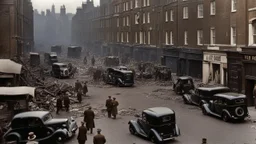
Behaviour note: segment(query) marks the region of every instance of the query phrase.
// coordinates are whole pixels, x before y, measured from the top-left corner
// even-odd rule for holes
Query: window
[[[231,45],[236,45],[236,27],[231,27]]]
[[[151,33],[152,32],[148,31],[148,44],[151,44]]]
[[[121,42],[124,42],[124,36],[122,31],[121,36]]]
[[[165,41],[166,45],[170,44],[169,43],[169,35],[167,31],[165,34],[166,43]]]
[[[168,12],[166,10],[165,15],[165,21],[168,22]]]
[[[126,2],[126,11],[130,10],[129,9],[129,2]]]
[[[188,45],[188,32],[186,31],[184,31],[184,45]]]
[[[201,5],[198,5],[197,12],[198,10],[197,14],[198,12],[198,18],[203,18],[203,4],[199,4]]]
[[[148,11],[147,16],[147,23],[150,23],[150,13]]]
[[[203,43],[203,31],[202,30],[198,30],[197,33],[197,45],[202,45]]]
[[[127,18],[126,21],[127,24],[125,25],[130,26],[129,17],[130,16],[125,17]]]
[[[147,6],[150,6],[150,0],[147,0]]]
[[[117,27],[119,27],[119,18],[117,18]]]
[[[143,35],[143,43],[146,44],[146,32],[144,32]]]
[[[130,9],[133,9],[133,0],[131,0],[130,3]]]
[[[138,43],[137,31],[136,33],[135,31],[135,43]]]
[[[256,23],[255,19],[252,23],[253,31],[253,44],[256,44]]]
[[[170,10],[170,21],[174,21],[174,15],[173,10]]]
[[[135,14],[135,24],[139,24],[139,14]]]
[[[231,0],[231,12],[236,12],[237,8],[237,0]]]
[[[139,0],[135,0],[135,8],[138,8],[139,6]]]
[[[216,5],[215,1],[212,1],[210,4],[210,15],[215,15],[216,11]]]
[[[188,19],[188,7],[183,7],[183,19]]]
[[[123,17],[123,26],[125,26],[126,25],[125,20],[127,18]]]
[[[170,35],[170,45],[173,45],[173,34],[171,30]]]
[[[143,15],[143,23],[146,23],[146,16],[144,12]]]
[[[210,31],[211,40],[210,38],[210,40],[211,44],[215,44],[216,42],[216,35],[215,28],[213,26]]]
[[[140,44],[143,44],[143,32],[140,32]]]
[[[117,42],[119,42],[119,32],[117,32]]]
[[[126,42],[129,42],[129,32],[127,32],[126,37]]]
[[[123,11],[126,11],[126,3],[123,3]]]
[[[148,0],[143,0],[143,7],[147,6],[146,5],[146,1]]]

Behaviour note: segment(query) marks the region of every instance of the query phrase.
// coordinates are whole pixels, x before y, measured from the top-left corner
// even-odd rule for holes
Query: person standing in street
[[[116,98],[113,98],[112,103],[112,114],[115,120],[116,118],[116,116],[118,112],[118,110],[117,106],[119,105],[118,101],[116,101]]]
[[[97,136],[96,134],[93,138],[93,144],[105,144],[106,142],[105,136],[101,134],[101,129],[97,129]]]
[[[58,96],[56,103],[56,109],[57,107],[56,114],[59,114],[59,112],[62,108],[62,100],[60,96]]]
[[[88,91],[87,82],[84,82],[83,91],[83,95],[84,93],[85,97]]]
[[[80,90],[78,90],[77,95],[77,99],[80,104],[82,101],[82,91]]]
[[[82,89],[82,85],[80,81],[78,79],[75,83],[75,92],[77,92]]]
[[[85,144],[85,143],[87,140],[87,129],[84,125],[84,123],[82,120],[81,125],[79,128],[77,139],[79,144]]]
[[[108,100],[107,98],[106,103],[105,105],[107,109],[108,117],[109,118],[111,118],[112,104],[112,100],[111,96],[108,96]]]
[[[36,136],[34,133],[35,132],[31,132],[27,135],[29,135],[28,138],[28,142],[25,144],[39,144],[36,140],[35,142]]]
[[[86,66],[87,64],[87,57],[85,56],[83,60],[83,62]]]
[[[95,60],[94,55],[91,60],[92,67],[93,66],[95,65]]]
[[[70,100],[68,96],[66,94],[64,97],[64,105],[67,113],[69,110]]]
[[[94,112],[93,112],[91,107],[89,107],[87,111],[86,109],[84,112],[84,121],[86,124],[87,130],[89,131],[90,130],[91,135],[93,132],[93,128],[95,128],[95,125],[94,120],[95,116]]]

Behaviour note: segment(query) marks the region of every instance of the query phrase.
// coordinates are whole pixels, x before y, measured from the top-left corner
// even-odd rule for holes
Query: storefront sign
[[[252,61],[256,61],[256,56],[246,55],[244,55],[243,59],[245,60]]]
[[[205,55],[204,58],[204,60],[208,61],[217,62],[221,62],[221,55]]]

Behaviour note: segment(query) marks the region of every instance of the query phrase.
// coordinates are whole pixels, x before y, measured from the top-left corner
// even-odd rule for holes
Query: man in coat
[[[69,110],[70,100],[68,96],[66,94],[64,97],[64,105],[67,113]]]
[[[112,104],[112,100],[111,96],[108,96],[108,100],[107,98],[106,103],[105,105],[107,109],[108,117],[111,118]]]
[[[87,57],[85,56],[83,60],[83,62],[86,66],[87,64]]]
[[[85,144],[85,143],[87,140],[87,129],[84,125],[84,123],[82,120],[81,125],[79,128],[77,139],[79,144]]]
[[[83,88],[83,93],[86,97],[86,95],[88,91],[87,82],[85,82]]]
[[[95,65],[95,60],[94,55],[91,60],[92,67],[93,66]]]
[[[116,116],[118,112],[117,106],[119,105],[118,101],[116,101],[116,98],[113,98],[112,103],[112,114],[115,120],[116,118]]]
[[[93,112],[91,107],[89,107],[87,111],[86,109],[84,112],[84,121],[86,124],[87,129],[89,132],[89,129],[92,135],[93,132],[93,128],[95,128],[95,125],[94,120],[95,116],[94,112]]]
[[[62,108],[62,100],[60,96],[58,96],[56,103],[56,109],[57,107],[56,114],[59,114],[59,112]]]
[[[94,136],[93,140],[93,144],[105,144],[106,142],[105,136],[101,134],[101,129],[97,129],[97,132],[98,134]]]
[[[77,99],[79,102],[80,104],[82,101],[82,91],[80,89],[77,94]]]
[[[80,81],[78,79],[75,83],[75,92],[77,92],[82,89],[82,85]]]

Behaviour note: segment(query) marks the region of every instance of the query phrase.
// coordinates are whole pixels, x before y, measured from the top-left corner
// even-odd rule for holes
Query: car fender
[[[204,108],[205,109],[207,113],[211,113],[211,110],[209,108],[209,104],[207,103],[203,103],[202,108]]]
[[[67,129],[60,129],[56,130],[53,134],[53,136],[61,135],[62,136],[65,138],[69,137],[68,136],[68,132]]]
[[[122,84],[124,84],[124,82],[120,79],[122,78],[119,78],[116,80]]]
[[[156,130],[152,129],[151,128],[151,133],[149,133],[155,135],[155,136],[159,142],[162,142],[163,141],[161,137]]]
[[[180,133],[180,130],[177,124],[175,124],[175,128],[176,134],[178,136],[182,135]]]
[[[191,103],[192,102],[191,97],[191,95],[189,94],[183,94],[183,99],[184,97],[187,101],[187,102]]]
[[[10,132],[12,133],[7,133],[4,135],[4,139],[8,138],[6,137],[14,136],[18,138],[20,141],[21,139],[21,137],[19,133],[15,132]]]
[[[205,104],[207,104],[207,101],[203,100],[201,100],[202,105]]]
[[[140,127],[138,123],[134,120],[130,120],[128,123],[128,124],[133,126],[138,134],[139,130],[140,132]]]
[[[222,115],[224,113],[229,114],[227,115],[231,118],[232,117],[228,110],[224,109],[223,108]]]

